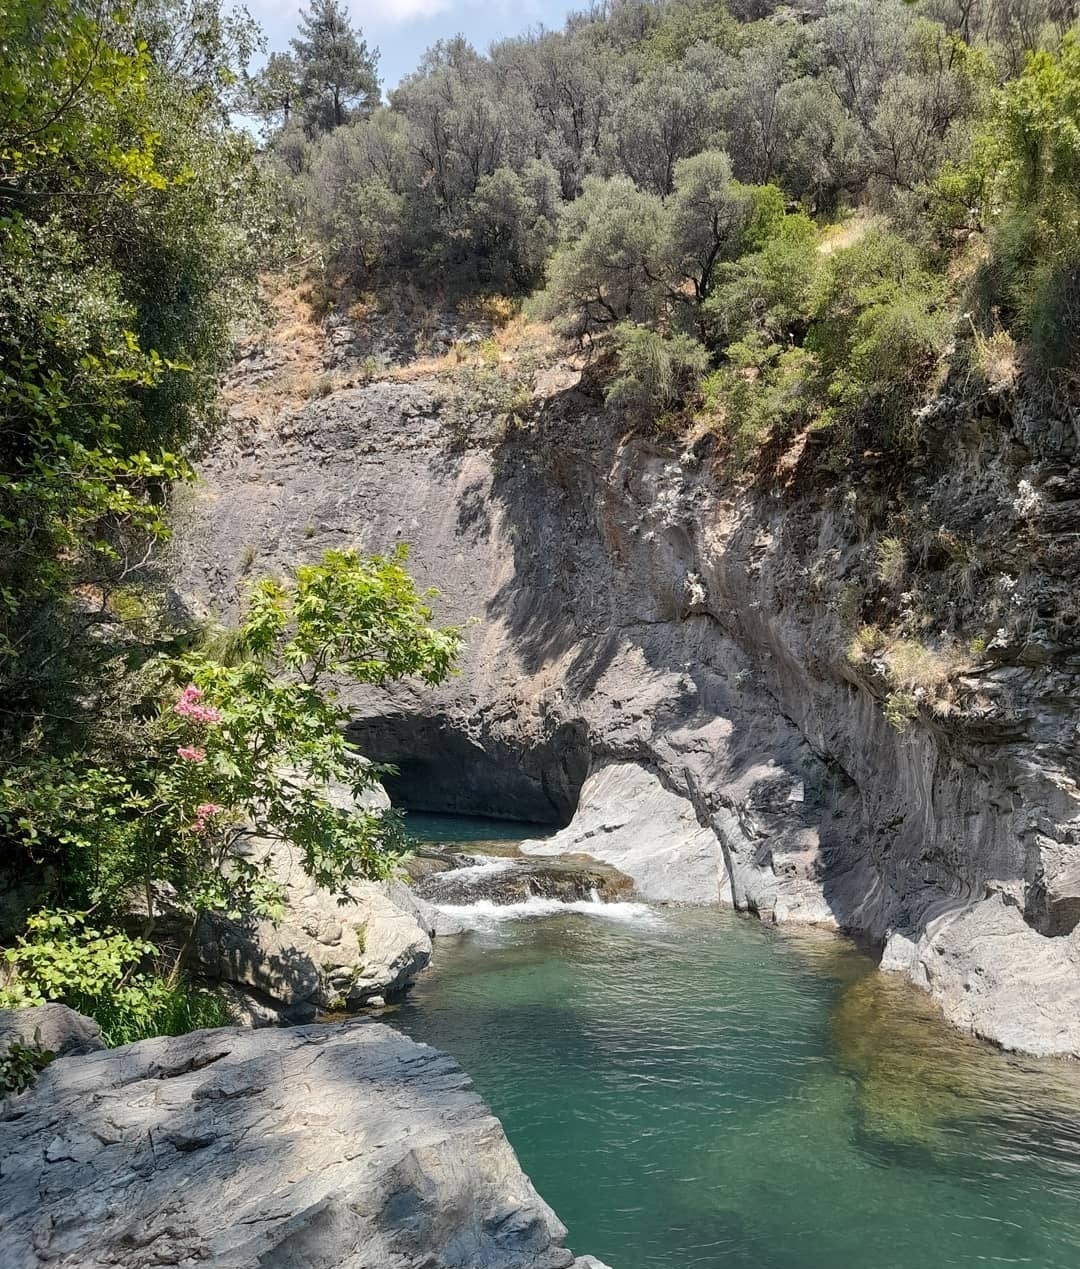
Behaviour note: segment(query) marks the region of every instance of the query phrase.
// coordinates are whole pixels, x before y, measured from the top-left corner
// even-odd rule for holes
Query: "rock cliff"
[[[967,699],[951,714],[926,708],[903,730],[888,719],[881,675],[845,652],[859,619],[850,598],[873,571],[872,491],[802,478],[797,460],[782,480],[739,485],[718,476],[710,437],[688,446],[625,433],[565,365],[541,373],[528,425],[510,429],[461,402],[439,377],[377,381],[265,419],[237,418],[237,439],[202,466],[203,486],[180,537],[180,584],[227,616],[239,601],[246,571],[284,568],[346,543],[377,552],[406,540],[418,580],[441,588],[440,620],[475,620],[461,674],[443,691],[353,697],[356,742],[402,770],[390,793],[411,807],[512,815],[566,826],[559,844],[616,864],[651,898],[733,903],[769,919],[819,922],[860,933],[884,947],[884,965],[927,988],[955,1023],[1003,1044],[1038,1053],[1080,1053],[1080,799],[1076,782],[1080,745],[1072,707],[1080,665],[1070,646],[1075,618],[1062,610],[1059,645],[1005,632],[962,681]],[[1027,471],[1051,489],[1053,478],[1020,416],[998,421],[992,445],[980,419],[954,419],[956,453],[946,475],[925,478],[916,493],[924,521],[949,518],[1024,553],[1025,521],[1009,500]],[[1051,439],[1069,471],[1076,439],[1065,425]],[[1070,484],[1066,478],[1056,506],[1059,519],[1069,510]]]
[[[86,1269],[211,1264],[217,1269],[430,1269],[605,1269],[591,1258],[576,1259],[563,1245],[565,1229],[525,1177],[503,1132],[459,1067],[445,1055],[375,1023],[264,1030],[223,1029],[140,1042],[123,1048],[59,1059],[46,1068],[33,1091],[8,1099],[0,1114],[0,1269]]]

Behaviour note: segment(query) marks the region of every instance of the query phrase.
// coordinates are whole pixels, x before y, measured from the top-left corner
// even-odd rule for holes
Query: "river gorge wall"
[[[1074,705],[1080,662],[1064,626],[1059,643],[1006,631],[957,678],[959,696],[942,713],[925,707],[902,729],[888,718],[881,668],[851,659],[852,595],[873,582],[873,540],[865,525],[875,493],[804,478],[798,454],[779,477],[757,485],[721,479],[711,436],[677,444],[632,433],[604,411],[577,369],[562,363],[539,373],[527,422],[516,427],[463,401],[441,374],[382,379],[265,417],[235,417],[232,440],[200,468],[202,482],[178,535],[179,588],[190,606],[204,605],[227,619],[240,603],[246,576],[287,568],[337,546],[382,552],[406,541],[417,580],[438,587],[437,619],[470,624],[460,673],[445,688],[362,694],[344,684],[359,747],[401,768],[390,795],[412,808],[515,816],[561,827],[555,847],[588,852],[629,874],[647,898],[732,904],[772,920],[829,924],[879,943],[885,967],[928,989],[954,1023],[1006,1046],[1036,1053],[1080,1054],[1080,746]],[[1064,482],[1052,509],[1064,527],[1074,507],[1069,429],[1056,436],[1057,468],[1024,446],[1019,415],[1007,444],[988,442],[979,418],[955,422],[956,456],[948,476],[927,477],[920,495],[928,517],[971,522],[1026,549],[1012,494],[1028,468]]]

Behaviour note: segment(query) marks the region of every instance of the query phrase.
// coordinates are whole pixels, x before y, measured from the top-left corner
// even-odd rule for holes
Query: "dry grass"
[[[883,223],[882,218],[874,214],[860,211],[850,216],[841,222],[828,227],[823,231],[818,249],[820,254],[827,256],[839,250],[852,246],[861,239],[876,225]]]
[[[242,350],[263,346],[273,349],[281,364],[272,376],[257,383],[247,382],[241,373],[223,391],[224,401],[229,411],[267,424],[286,407],[306,402],[321,388],[322,330],[306,289],[277,277],[267,277],[260,281],[267,314],[267,326],[239,341]]]
[[[457,304],[457,311],[465,321],[488,324],[493,330],[499,330],[508,325],[519,313],[520,305],[510,297],[498,295],[468,297]]]
[[[1022,368],[1021,351],[1009,332],[999,326],[988,336],[975,332],[973,364],[992,391],[999,392],[1014,387],[1019,380]]]
[[[462,368],[496,370],[518,366],[525,360],[540,364],[549,362],[564,353],[559,338],[547,324],[530,321],[518,314],[496,329],[489,338],[477,343],[456,343],[442,354],[419,357],[406,365],[386,370],[384,377],[401,382],[410,382],[425,378],[450,374]]]
[[[871,666],[883,676],[889,688],[883,705],[884,713],[890,724],[903,731],[914,718],[922,705],[942,717],[955,711],[954,680],[971,667],[972,653],[952,641],[943,641],[938,647],[931,647],[917,640],[889,634],[875,626],[864,624],[852,638],[847,649],[847,659],[852,665]]]

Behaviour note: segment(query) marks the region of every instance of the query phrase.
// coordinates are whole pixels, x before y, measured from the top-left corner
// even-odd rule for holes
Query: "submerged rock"
[[[0,1122],[0,1268],[5,1269],[147,1269],[151,1266],[207,1264],[222,1269],[508,1269],[596,1269],[599,1261],[578,1260],[562,1245],[566,1230],[524,1175],[502,1129],[453,1059],[379,1024],[360,1023],[255,1032],[232,1028],[153,1040],[51,1064],[33,1090],[9,1102]]]

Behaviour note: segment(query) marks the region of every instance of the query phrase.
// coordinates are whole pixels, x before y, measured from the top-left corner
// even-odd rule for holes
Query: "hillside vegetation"
[[[1080,101],[1076,6],[1054,0],[845,0],[801,6],[697,0],[612,3],[572,17],[564,30],[502,41],[483,56],[460,39],[438,44],[381,106],[369,86],[377,65],[333,0],[317,0],[292,55],[275,57],[255,93],[270,133],[270,153],[301,234],[320,251],[331,294],[343,280],[387,294],[413,276],[459,290],[535,292],[531,310],[582,340],[611,336],[620,363],[612,400],[659,424],[690,410],[706,416],[740,456],[809,428],[826,431],[840,461],[854,446],[911,450],[919,441],[918,408],[942,370],[942,359],[995,386],[1026,371],[1044,387],[1067,384],[1080,356]],[[323,59],[363,68],[344,109],[328,110],[311,43],[321,30]]]

